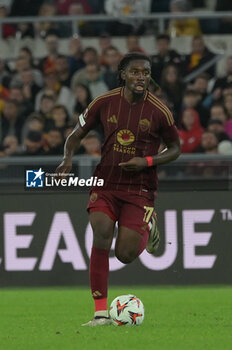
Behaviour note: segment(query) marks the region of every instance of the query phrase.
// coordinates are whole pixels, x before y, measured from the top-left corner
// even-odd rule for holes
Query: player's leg
[[[109,253],[112,242],[114,231],[115,222],[105,213],[96,211],[90,214],[90,222],[92,227],[93,233],[93,243],[90,261],[90,280],[92,295],[94,299],[95,305],[95,316],[100,315],[106,316],[107,308],[107,294],[108,286],[109,264]]]
[[[115,254],[118,259],[119,260],[123,263],[126,264],[130,263],[136,259],[141,253],[144,249],[145,249],[148,238],[148,234],[142,235],[138,232],[134,230],[127,227],[121,226],[120,226],[118,230],[118,234],[116,242],[115,250]]]
[[[93,299],[94,299],[95,307],[94,319],[83,325],[90,326],[95,326],[109,324],[111,323],[109,319],[107,303],[108,280],[109,270],[109,253],[112,242],[114,231],[115,222],[106,214],[103,212],[97,211],[93,211],[89,217],[93,232],[93,243],[90,260],[90,282]]]
[[[114,198],[106,191],[102,192],[98,191],[99,192],[92,192],[90,198],[88,209],[90,215],[89,217],[93,232],[93,243],[90,261],[90,283],[95,305],[95,312],[93,320],[83,325],[93,326],[109,324],[107,302],[108,281],[109,269],[109,253],[112,242],[117,212],[117,206],[114,202]]]
[[[158,249],[160,241],[160,233],[158,228],[157,219],[157,215],[155,211],[154,211],[150,221],[148,225],[150,232],[149,238],[146,247],[146,249],[148,253],[153,254]]]
[[[119,232],[117,241],[116,246],[116,255],[121,262],[128,263],[134,260],[146,248],[152,228],[154,228],[153,223],[154,207],[154,203],[152,199],[136,194],[127,193],[129,194],[122,193],[121,197],[124,202],[121,208],[119,216]]]

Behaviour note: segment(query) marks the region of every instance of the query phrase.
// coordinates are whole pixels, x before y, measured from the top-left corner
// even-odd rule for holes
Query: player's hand
[[[56,173],[56,177],[61,179],[65,178],[66,174],[70,173],[70,172],[72,168],[72,163],[69,161],[65,160],[64,159],[58,167],[57,166]]]
[[[142,170],[147,167],[147,162],[146,158],[139,157],[135,157],[126,162],[119,163],[119,166],[123,168],[123,170],[128,171],[133,171],[137,172]]]

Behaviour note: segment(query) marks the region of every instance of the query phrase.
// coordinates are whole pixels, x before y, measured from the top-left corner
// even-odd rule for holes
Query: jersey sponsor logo
[[[136,148],[134,147],[124,147],[118,144],[119,143],[114,143],[113,148],[114,151],[121,153],[132,155],[134,155],[136,151]]]
[[[99,195],[95,192],[93,193],[92,193],[90,197],[90,201],[93,203],[97,200],[98,196]]]
[[[79,121],[82,128],[86,123],[85,119],[88,112],[88,108],[87,108],[84,113],[82,113],[79,117]]]
[[[141,119],[139,122],[139,126],[142,131],[147,131],[150,127],[151,124],[149,120],[145,118],[146,119]]]
[[[117,134],[117,140],[121,145],[126,146],[127,146],[134,142],[135,138],[134,134],[129,130],[127,129],[122,129],[124,130],[120,130]]]
[[[117,119],[116,115],[112,115],[111,117],[107,119],[107,121],[113,123],[117,124]]]

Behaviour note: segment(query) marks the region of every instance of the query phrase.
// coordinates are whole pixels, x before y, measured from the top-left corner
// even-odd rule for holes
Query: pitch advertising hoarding
[[[1,195],[0,217],[0,286],[88,285],[88,273],[89,257],[91,252],[92,232],[86,209],[88,198],[88,193],[31,193],[25,193]],[[232,221],[231,192],[221,191],[207,191],[191,192],[161,192],[158,197],[156,208],[158,215],[161,234],[161,244],[156,256],[143,252],[141,256],[131,264],[125,266],[115,258],[113,250],[115,237],[110,254],[110,284],[200,284],[232,283]]]

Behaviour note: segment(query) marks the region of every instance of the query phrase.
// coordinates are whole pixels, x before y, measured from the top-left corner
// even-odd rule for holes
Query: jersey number
[[[144,206],[145,212],[143,220],[144,222],[149,223],[150,220],[153,212],[154,210],[154,208],[152,207]]]

